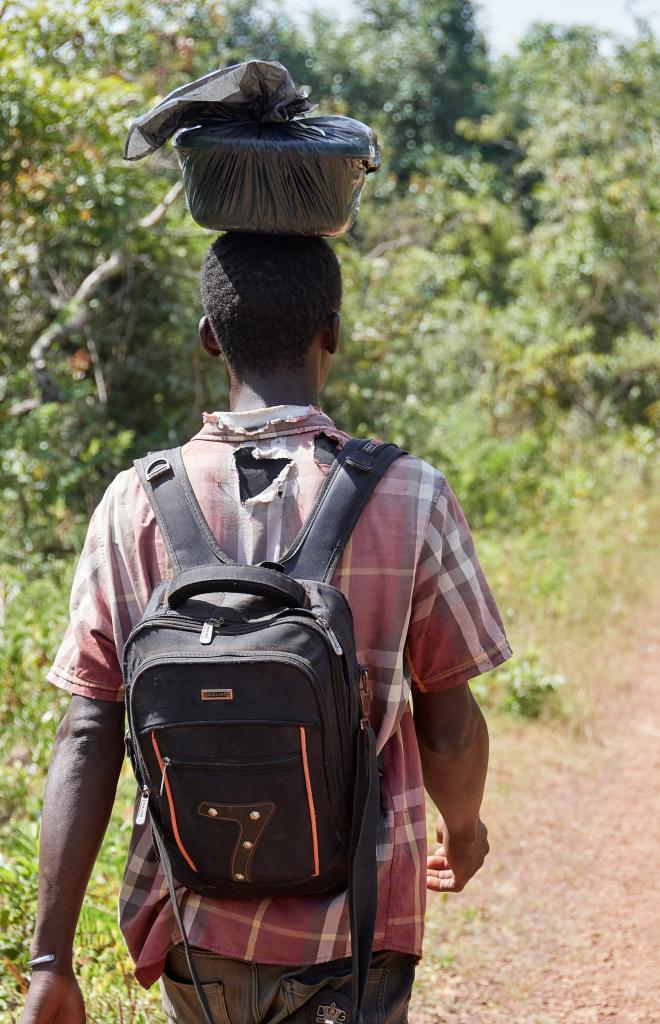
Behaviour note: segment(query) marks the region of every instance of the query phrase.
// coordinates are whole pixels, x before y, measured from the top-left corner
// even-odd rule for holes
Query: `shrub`
[[[536,652],[530,652],[519,658],[515,658],[495,672],[490,679],[478,679],[472,682],[471,688],[479,701],[487,707],[519,716],[528,719],[535,719],[544,714],[557,714],[560,710],[559,692],[566,682],[565,676],[547,672]]]

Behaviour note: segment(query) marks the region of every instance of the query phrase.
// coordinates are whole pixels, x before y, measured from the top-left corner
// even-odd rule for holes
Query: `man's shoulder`
[[[403,499],[407,498],[431,506],[435,505],[442,494],[448,487],[443,471],[422,458],[405,451],[389,468],[379,489],[383,494],[396,495]],[[149,504],[134,465],[117,473],[108,485],[99,507],[108,515],[121,511],[134,510],[137,503]]]
[[[119,510],[134,508],[136,501],[141,500],[143,492],[135,467],[131,466],[117,473],[108,485],[99,505],[99,511],[106,515],[111,515]]]
[[[427,461],[413,454],[407,452],[394,462],[388,472],[391,476],[392,483],[397,483],[400,487],[403,483],[406,487],[403,492],[427,500],[432,504],[436,502],[441,494],[448,486],[444,473]]]

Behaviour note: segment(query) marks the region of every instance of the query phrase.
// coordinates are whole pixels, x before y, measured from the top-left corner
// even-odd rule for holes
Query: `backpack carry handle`
[[[185,570],[179,573],[171,580],[167,594],[167,601],[171,609],[176,608],[192,597],[210,593],[225,592],[248,594],[272,599],[289,606],[301,607],[306,604],[307,597],[305,588],[298,582],[275,570],[258,566],[220,566],[216,568],[207,565]]]

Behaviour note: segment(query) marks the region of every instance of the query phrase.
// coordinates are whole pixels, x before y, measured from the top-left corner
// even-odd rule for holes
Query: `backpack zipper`
[[[300,609],[294,614],[288,611],[277,614],[266,622],[240,623],[231,623],[221,617],[208,619],[203,622],[192,617],[182,616],[173,619],[168,616],[158,616],[138,624],[128,637],[125,647],[127,647],[137,633],[143,629],[162,624],[170,628],[200,633],[200,644],[209,645],[215,637],[217,629],[223,627],[227,635],[242,634],[256,631],[281,622],[299,622],[301,615],[310,625],[314,623],[327,640],[335,654],[340,658],[344,653],[343,648],[336,634],[326,619],[317,613],[304,609]]]
[[[167,777],[167,769],[169,765],[169,760],[162,757],[154,731],[151,731],[151,737],[152,745],[159,765],[162,771],[160,792],[159,796],[161,797],[165,788],[170,814],[170,821],[175,841],[182,855],[192,870],[197,873],[198,869],[185,847],[179,832],[175,806],[170,786]]]
[[[340,657],[344,654],[343,649],[335,633],[326,619],[323,617],[313,613],[317,622],[319,623],[326,635],[335,654]]]
[[[264,769],[275,770],[284,770],[290,765],[300,761],[300,755],[296,753],[257,762],[253,761],[247,762],[207,760],[201,761],[193,761],[185,759],[174,758],[163,755],[162,759],[164,767],[164,772],[170,769],[177,769],[185,771],[196,771],[200,772],[220,770],[230,772],[241,772],[245,774],[252,774]]]
[[[225,619],[221,617],[206,620],[201,628],[200,637],[200,644],[206,645],[211,644],[215,633],[215,628],[220,626],[224,623]]]
[[[221,617],[210,617],[206,620],[202,620],[189,616],[176,614],[176,617],[167,615],[153,616],[146,620],[142,620],[136,624],[126,640],[125,649],[142,630],[154,626],[165,625],[169,628],[195,632],[202,631],[207,624],[213,624],[213,635],[215,635],[215,629],[224,626],[231,633],[236,632],[238,633],[263,628],[264,623],[250,623],[234,622]],[[266,624],[277,621],[281,615],[289,614],[288,608],[285,612],[281,612],[272,617]]]
[[[146,819],[150,792],[148,787],[145,784],[142,788],[142,795],[138,807],[135,820],[135,825],[143,825]]]
[[[171,763],[169,757],[163,756],[161,760],[162,767],[161,770],[162,771],[161,778],[161,783],[159,791],[159,798],[162,798],[165,783],[166,775],[168,769]]]

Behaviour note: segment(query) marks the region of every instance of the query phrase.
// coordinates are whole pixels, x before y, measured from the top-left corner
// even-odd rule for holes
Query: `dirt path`
[[[546,726],[524,725],[494,740],[493,775],[484,815],[490,829],[492,850],[488,866],[463,894],[435,904],[429,913],[426,949],[410,1014],[411,1024],[583,1024],[603,1022],[658,1024],[660,1015],[660,601],[654,618],[647,606],[641,626],[623,638],[611,633],[594,656],[607,659],[607,676],[620,681],[618,689],[608,684],[594,710],[592,739],[579,741]]]

